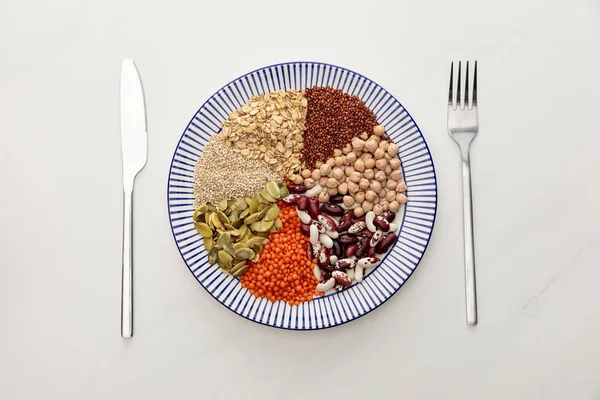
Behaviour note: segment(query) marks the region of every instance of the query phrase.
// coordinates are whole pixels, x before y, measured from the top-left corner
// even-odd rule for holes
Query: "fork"
[[[470,144],[476,136],[479,128],[477,106],[477,60],[474,64],[472,102],[469,101],[469,64],[467,60],[464,92],[461,92],[461,61],[458,65],[458,73],[456,91],[456,102],[454,102],[453,69],[453,61],[451,66],[448,107],[448,132],[450,136],[459,146],[462,158],[463,184],[464,219],[465,273],[466,319],[469,325],[477,325],[477,305],[474,250],[472,199],[470,164]]]

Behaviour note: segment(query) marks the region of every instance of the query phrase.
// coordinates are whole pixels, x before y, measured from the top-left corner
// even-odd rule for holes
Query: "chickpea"
[[[343,181],[345,176],[344,173],[344,172],[341,168],[335,167],[337,168],[334,168],[331,174],[333,177],[334,178],[339,181]]]
[[[371,190],[367,190],[365,194],[365,200],[370,201],[368,202],[374,203],[377,198],[379,197],[377,193]]]
[[[402,193],[398,193],[396,197],[396,201],[401,204],[406,204],[408,200],[407,196],[406,195]]]
[[[378,136],[383,136],[385,132],[385,128],[381,125],[378,125],[373,128],[373,133]]]
[[[326,186],[329,188],[332,188],[337,187],[339,183],[337,179],[333,178],[329,178],[328,177],[327,182]]]
[[[348,193],[348,184],[346,182],[342,182],[338,187],[338,191],[339,193],[344,195]]]
[[[353,182],[351,182],[347,184],[348,188],[348,192],[351,194],[354,194],[358,192],[359,188],[357,184]]]
[[[385,181],[386,177],[386,175],[384,171],[377,171],[375,174],[375,179],[380,182],[381,182]]]
[[[366,169],[363,174],[363,176],[367,179],[372,180],[374,177],[374,173],[373,169]]]
[[[350,180],[355,183],[359,183],[362,178],[362,174],[361,174],[358,172],[353,172],[350,176]]]
[[[390,174],[390,178],[396,180],[396,181],[400,181],[402,178],[402,171],[398,169],[394,169]]]
[[[359,187],[364,190],[369,188],[370,186],[370,182],[369,180],[365,178],[361,178],[361,180],[359,182]]]
[[[320,172],[322,177],[324,176],[328,176],[330,174],[331,170],[331,166],[328,164],[323,164],[320,168]]]
[[[346,166],[344,169],[345,174],[346,176],[350,176],[355,170],[353,166]]]
[[[321,191],[323,192],[319,193],[318,198],[319,202],[324,203],[328,202],[330,197],[330,195],[326,192],[328,191]]]
[[[378,204],[380,203],[380,199],[379,194],[376,194],[375,200],[373,202],[374,206],[376,204]]]
[[[363,203],[365,200],[365,193],[362,191],[358,191],[354,196],[355,201],[359,203]]]
[[[373,152],[378,148],[378,144],[375,140],[371,139],[368,139],[365,144],[365,149],[370,152],[372,153]]]
[[[323,164],[323,162],[322,161],[318,161],[315,163],[315,167],[318,168],[320,168]]]
[[[366,169],[370,169],[374,168],[376,163],[374,159],[370,158],[364,161]]]
[[[388,211],[389,209],[389,202],[386,200],[382,200],[380,203],[380,204],[382,207],[384,211]]]
[[[392,201],[394,202],[390,202],[389,207],[388,205],[389,210],[396,213],[397,212],[400,210],[400,204],[396,201]]]
[[[352,152],[351,152],[346,155],[347,159],[347,160],[350,164],[354,164],[355,160],[356,162],[357,157],[356,153]]]
[[[399,182],[397,188],[396,186],[396,191],[401,193],[405,192],[408,188],[405,182]]]
[[[326,187],[328,178],[324,176],[322,176],[319,180],[319,185],[322,187]]]
[[[367,212],[372,211],[372,210],[374,206],[372,203],[365,200],[362,204],[361,206],[364,211]]]
[[[384,158],[385,154],[385,153],[382,149],[378,148],[373,154],[376,159],[380,159]]]
[[[358,217],[362,217],[365,213],[365,212],[362,207],[356,207],[358,208],[354,208],[353,212],[354,212],[355,217],[360,218]]]
[[[304,181],[304,186],[308,189],[310,189],[314,187],[315,185],[315,180],[311,178],[306,178]]]
[[[339,156],[337,157],[335,157],[334,161],[336,166],[340,167],[344,165],[344,161],[343,157]]]
[[[395,190],[398,184],[395,180],[391,179],[388,179],[386,183],[386,188],[390,190]]]
[[[368,153],[363,153],[360,157],[361,160],[365,161],[372,158],[372,154]]]
[[[391,190],[387,192],[385,198],[388,202],[394,201],[396,198],[396,192],[392,190]]]
[[[311,174],[311,178],[316,181],[318,181],[320,179],[321,175],[320,169],[314,169]]]
[[[354,164],[354,169],[359,172],[364,172],[365,168],[365,165],[363,161],[359,159],[360,160],[356,160],[356,161]]]
[[[385,169],[388,164],[387,165],[387,160],[383,159],[378,159],[375,164],[375,165],[377,169],[382,171],[385,170]]]
[[[380,190],[379,194],[380,198],[385,198],[385,197],[387,193],[387,189],[384,187]]]
[[[352,146],[351,144],[347,144],[342,150],[342,153],[345,154],[349,154],[352,150]]]
[[[390,143],[387,141],[380,141],[379,144],[379,149],[380,147],[383,151],[387,151],[388,148]]]
[[[390,160],[394,157],[390,156],[386,151],[384,157],[386,160]]]
[[[373,210],[372,210],[377,216],[382,214],[384,210],[383,211],[383,207],[379,204],[376,204],[373,206]]]
[[[335,159],[333,158],[329,158],[326,163],[331,167],[334,167],[335,165]]]
[[[294,183],[300,185],[298,184],[302,184],[304,181],[304,177],[303,179],[302,175],[296,175],[294,179]]]
[[[349,164],[347,158],[347,156],[345,155],[343,156],[342,157],[343,161],[343,165],[347,165]]]
[[[379,145],[381,138],[379,136],[375,135],[371,135],[369,139],[370,140],[375,140]]]
[[[343,204],[348,208],[349,208],[353,205],[355,201],[353,197],[347,195],[343,197]]]
[[[355,137],[352,140],[352,148],[355,150],[362,150],[364,147],[364,141],[359,138]]]
[[[382,184],[378,181],[374,180],[376,181],[372,181],[370,185],[371,190],[372,190],[377,193],[379,193],[382,189]]]
[[[384,172],[387,174],[385,175],[390,175],[392,172],[392,168],[388,165],[387,165],[384,170]]]
[[[332,187],[334,188],[329,188],[327,189],[327,193],[330,195],[334,195],[338,194],[338,192],[337,187]]]
[[[395,170],[399,168],[400,166],[400,160],[397,158],[392,158],[389,162],[390,166]]]
[[[360,134],[360,138],[364,141],[366,141],[369,137],[368,133],[367,132],[363,132]]]
[[[338,157],[342,155],[342,150],[338,149],[335,149],[333,153],[334,157]]]
[[[391,143],[388,148],[387,151],[388,154],[392,156],[396,156],[397,155],[399,150],[398,146],[394,143]]]
[[[311,171],[308,169],[303,169],[301,173],[302,177],[306,179],[306,178],[310,178],[311,176]]]

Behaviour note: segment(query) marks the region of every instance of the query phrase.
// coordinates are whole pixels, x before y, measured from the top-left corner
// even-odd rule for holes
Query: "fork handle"
[[[477,325],[477,301],[476,288],[475,265],[474,249],[472,199],[470,164],[470,158],[468,148],[467,151],[462,151],[463,177],[464,224],[465,265],[465,285],[466,307],[466,316],[467,324],[472,325]]]
[[[124,191],[123,216],[123,242],[122,265],[121,317],[121,336],[124,338],[131,338],[133,334],[133,245],[132,241],[133,217],[133,189],[127,189]]]

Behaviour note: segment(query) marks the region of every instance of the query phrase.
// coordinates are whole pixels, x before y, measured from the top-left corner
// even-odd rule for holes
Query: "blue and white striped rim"
[[[170,166],[167,193],[170,224],[177,247],[188,268],[197,280],[215,299],[234,312],[252,321],[277,328],[296,330],[316,330],[340,325],[362,316],[380,306],[396,292],[412,274],[422,258],[430,239],[435,220],[437,207],[437,186],[435,170],[429,149],[418,126],[400,102],[379,85],[358,73],[333,65],[315,62],[290,62],[268,66],[248,73],[222,87],[200,107],[188,124],[179,141]],[[193,203],[193,182],[194,168],[210,136],[220,131],[220,125],[232,111],[239,108],[252,96],[275,90],[304,89],[314,86],[330,86],[360,97],[376,115],[379,123],[384,125],[388,134],[399,146],[405,180],[409,188],[407,193],[409,200],[405,207],[398,240],[379,265],[363,281],[339,293],[332,294],[298,306],[291,306],[282,302],[272,303],[265,299],[257,299],[241,286],[238,279],[222,273],[218,266],[209,266],[201,238],[196,232],[192,223]]]

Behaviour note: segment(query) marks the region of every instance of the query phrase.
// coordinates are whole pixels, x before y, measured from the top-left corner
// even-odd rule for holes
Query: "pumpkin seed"
[[[206,205],[207,207],[207,211],[215,212],[217,210],[216,207],[215,207],[211,205]]]
[[[240,232],[240,237],[244,237],[248,231],[248,226],[244,224],[242,224],[238,229]]]
[[[233,221],[239,218],[239,216],[238,212],[233,212],[229,214],[228,215],[228,219],[231,221]]]
[[[237,229],[231,229],[233,230],[229,230],[225,233],[229,233],[232,237],[233,236],[239,237],[240,235],[240,231]]]
[[[269,202],[273,203],[276,202],[276,199],[271,196],[266,190],[264,190],[260,192],[260,194],[263,198]]]
[[[289,194],[289,192],[286,185],[284,183],[282,186],[281,184],[279,188],[280,194],[280,198],[283,198],[288,196]]]
[[[234,229],[238,229],[241,228],[244,224],[244,220],[241,218],[240,218],[233,220],[233,222],[231,223],[231,227],[232,225]]]
[[[268,221],[275,220],[278,216],[280,212],[280,210],[277,205],[274,205],[270,207],[265,215],[265,220]]]
[[[234,244],[233,247],[234,252],[242,248],[248,248],[249,246],[245,245],[247,244],[237,242],[239,243]]]
[[[255,197],[255,198],[259,204],[264,202],[264,200],[262,196],[260,195],[262,194],[257,194]]]
[[[249,206],[249,214],[253,214],[257,212],[258,210],[259,203],[258,199],[254,198],[253,198],[250,203]]]
[[[251,258],[254,254],[255,252],[249,248],[242,248],[234,252],[234,258],[238,260],[245,260]]]
[[[214,246],[214,242],[212,237],[204,237],[203,240],[204,246],[207,251],[210,251]]]
[[[223,211],[225,211],[228,207],[228,201],[225,199],[221,200],[220,200],[217,205],[218,210]]]
[[[263,209],[262,209],[259,215],[259,219],[261,219],[265,218],[266,215],[269,209],[268,207]]]
[[[225,229],[222,222],[217,213],[220,211],[216,211],[218,212],[216,213],[211,214],[211,220],[215,228],[218,229],[224,230]]]
[[[225,251],[221,250],[219,251],[218,252],[218,260],[225,265],[230,265],[233,260],[233,257],[228,253]]]
[[[231,237],[229,233],[227,232],[222,233],[217,239],[216,244],[218,248],[223,248],[223,246],[227,243],[231,243]]]
[[[269,230],[269,232],[276,232],[277,230],[278,229],[274,226],[272,226]]]
[[[213,229],[214,231],[215,227],[213,223],[212,217],[213,213],[211,212],[207,212],[205,215],[205,223],[209,226],[212,231]]]
[[[244,219],[244,223],[247,225],[249,225],[263,218],[264,217],[260,215],[261,213],[262,212],[257,212],[255,213],[254,213]]]
[[[229,273],[229,272],[231,269],[231,264],[226,264],[222,262],[219,260],[217,260],[217,263],[222,270]]]
[[[213,233],[210,227],[206,223],[200,222],[195,222],[194,225],[196,229],[199,234],[206,238],[211,238]]]
[[[250,206],[252,199],[251,197],[245,197],[245,199],[244,199],[248,206]]]
[[[248,270],[249,266],[247,265],[244,266],[234,272],[231,272],[233,276],[234,277],[236,278],[242,275]]]
[[[268,236],[268,232],[258,232],[257,231],[256,236],[264,238],[267,238]]]
[[[248,204],[246,202],[243,198],[239,198],[235,200],[234,206],[235,206],[237,210],[242,211],[248,208]]]
[[[221,222],[224,224],[229,224],[230,222],[229,218],[225,215],[226,214],[219,210],[218,210],[216,214]]]
[[[252,247],[258,244],[259,245],[264,245],[268,243],[268,239],[260,237],[252,237],[252,238],[248,240],[247,245],[248,243],[248,247]]]
[[[251,229],[255,231],[256,232],[266,232],[273,226],[274,222],[275,221],[269,221],[261,220],[263,221],[258,221],[251,224]]]
[[[279,198],[280,196],[280,191],[278,185],[273,181],[268,181],[266,185],[266,189],[269,195],[275,199]]]
[[[194,211],[193,216],[193,220],[199,222],[203,222],[204,220],[204,215],[206,211],[206,205],[205,207],[204,205],[199,207]]]
[[[233,257],[234,251],[232,246],[231,243],[228,242],[223,245],[222,250],[226,252]]]
[[[258,262],[260,255],[259,253],[255,252],[254,256],[249,259],[250,261],[254,262]]]
[[[259,254],[262,253],[263,249],[263,246],[259,244],[255,244],[257,245],[252,246],[252,248],[255,252],[255,253]]]
[[[208,253],[208,260],[209,264],[214,265],[217,261],[218,253],[218,249],[215,247],[213,247]]]
[[[246,208],[246,209],[242,211],[239,215],[239,218],[244,218],[250,214],[250,208]]]
[[[234,274],[239,270],[246,266],[247,262],[245,260],[237,263],[231,268],[230,273],[233,274]]]
[[[274,224],[276,229],[281,229],[283,228],[283,224],[280,218],[278,216],[275,220],[275,224]]]

